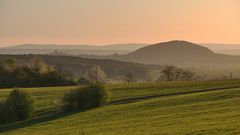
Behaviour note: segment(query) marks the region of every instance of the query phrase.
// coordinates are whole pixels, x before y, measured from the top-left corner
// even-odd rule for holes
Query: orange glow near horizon
[[[119,1],[105,0],[90,0],[86,1],[78,0],[71,0],[67,1],[63,0],[20,0],[0,0],[0,46],[4,46],[29,43],[40,44],[89,44],[98,45],[118,43],[154,43],[172,40],[185,40],[197,43],[218,43],[235,44],[240,43],[240,1],[238,0],[176,0],[124,0]]]

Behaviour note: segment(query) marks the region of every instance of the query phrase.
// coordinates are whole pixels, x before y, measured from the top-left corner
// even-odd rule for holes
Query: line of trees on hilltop
[[[37,58],[33,58],[29,64],[21,64],[21,65],[16,63],[15,59],[11,58],[8,58],[7,60],[0,64],[0,86],[1,88],[20,87],[36,87],[51,86],[72,85],[76,83],[66,74],[60,70],[59,70],[55,67],[51,66],[47,64],[40,58],[36,57]]]

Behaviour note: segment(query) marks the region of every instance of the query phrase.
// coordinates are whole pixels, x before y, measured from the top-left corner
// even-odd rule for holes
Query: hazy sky
[[[240,43],[240,0],[0,0],[0,46],[19,44],[30,43],[71,44],[94,44],[99,45],[104,44],[137,42],[138,43],[153,43],[171,40],[175,39],[192,41],[198,43]]]

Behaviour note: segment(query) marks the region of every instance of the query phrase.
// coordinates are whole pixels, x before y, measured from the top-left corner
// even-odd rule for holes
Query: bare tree
[[[93,66],[93,67],[88,70],[87,70],[86,74],[86,78],[91,82],[93,83],[97,83],[104,82],[106,78],[106,75],[104,71],[98,66]]]
[[[163,78],[167,81],[188,81],[193,80],[194,76],[194,73],[190,71],[185,70],[174,66],[166,66],[162,71],[161,73],[163,74]]]
[[[175,76],[174,79],[175,77],[174,81],[179,81],[179,79],[181,79],[182,74],[184,71],[180,68],[175,67],[174,71],[173,69],[174,75]]]
[[[181,80],[185,81],[189,81],[194,79],[194,73],[189,71],[183,71],[181,74]]]
[[[167,81],[174,81],[176,79],[175,74],[176,67],[174,66],[167,66],[160,72],[163,74],[163,78]]]

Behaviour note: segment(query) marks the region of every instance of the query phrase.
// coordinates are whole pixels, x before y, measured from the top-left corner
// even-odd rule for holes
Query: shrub
[[[1,103],[0,113],[2,118],[1,119],[2,123],[10,122],[14,121],[25,120],[31,117],[33,113],[34,107],[34,100],[32,96],[27,92],[22,90],[13,90],[10,94],[6,101],[3,103]]]
[[[64,110],[66,111],[83,110],[89,109],[91,108],[98,107],[106,103],[108,99],[109,94],[108,93],[104,86],[100,84],[89,84],[89,85],[82,87],[80,87],[75,90],[70,91],[66,93],[65,94],[62,100]]]

